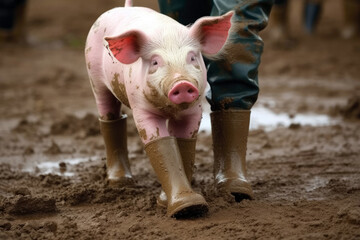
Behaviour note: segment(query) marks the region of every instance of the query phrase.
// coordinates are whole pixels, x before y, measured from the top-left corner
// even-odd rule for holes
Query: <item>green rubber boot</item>
[[[225,111],[211,112],[212,136],[213,140],[214,162],[214,174],[215,186],[220,193],[229,193],[235,196],[235,200],[239,202],[244,199],[253,199],[254,195],[250,184],[247,179],[246,162],[246,157],[247,141],[250,117],[250,110],[229,110]]]

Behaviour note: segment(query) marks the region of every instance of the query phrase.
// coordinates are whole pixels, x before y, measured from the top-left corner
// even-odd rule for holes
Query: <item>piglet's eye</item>
[[[149,74],[152,74],[156,72],[159,67],[163,66],[163,61],[161,57],[157,55],[155,55],[150,59]]]
[[[188,64],[190,64],[197,65],[198,63],[198,56],[195,52],[191,51],[190,51],[187,56],[186,60]]]

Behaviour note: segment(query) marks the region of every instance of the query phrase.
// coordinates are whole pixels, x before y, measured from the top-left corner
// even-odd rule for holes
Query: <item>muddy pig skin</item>
[[[205,17],[201,18],[189,27],[184,26],[172,19],[148,8],[127,6],[115,8],[106,12],[99,17],[93,25],[88,35],[85,50],[87,68],[100,117],[105,120],[110,120],[118,118],[120,111],[121,103],[132,109],[135,122],[140,136],[144,144],[163,137],[172,136],[182,138],[192,138],[196,136],[201,119],[202,111],[201,103],[206,85],[206,69],[201,55],[214,59],[227,40],[233,12],[217,17]]]

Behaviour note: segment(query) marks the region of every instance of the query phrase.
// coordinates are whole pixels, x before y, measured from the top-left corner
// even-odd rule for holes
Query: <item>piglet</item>
[[[158,204],[167,207],[167,216],[179,217],[197,216],[207,212],[208,206],[203,196],[193,191],[190,184],[193,172],[196,138],[202,115],[202,101],[206,84],[206,70],[202,55],[213,59],[220,52],[227,40],[231,23],[232,11],[220,17],[204,17],[199,19],[191,26],[186,27],[168,17],[150,9],[141,7],[132,7],[131,1],[126,1],[125,7],[114,8],[101,15],[93,25],[87,37],[85,54],[88,73],[100,117],[100,127],[105,143],[107,159],[107,177],[110,184],[132,184],[132,176],[127,154],[126,131],[126,115],[120,115],[121,103],[132,109],[133,117],[140,137],[145,146],[145,150],[163,190],[158,198]]]

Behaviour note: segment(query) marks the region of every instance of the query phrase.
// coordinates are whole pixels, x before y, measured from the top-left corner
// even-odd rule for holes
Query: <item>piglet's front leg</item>
[[[163,117],[142,109],[133,109],[133,117],[140,137],[143,143],[146,144],[150,142],[164,137],[168,137],[169,133],[166,126],[166,119]]]
[[[192,139],[196,139],[201,120],[202,116],[202,112],[200,104],[198,108],[193,109],[187,113],[175,119],[176,118],[169,119],[168,126],[168,130],[170,134],[170,135],[174,136],[178,138]]]

